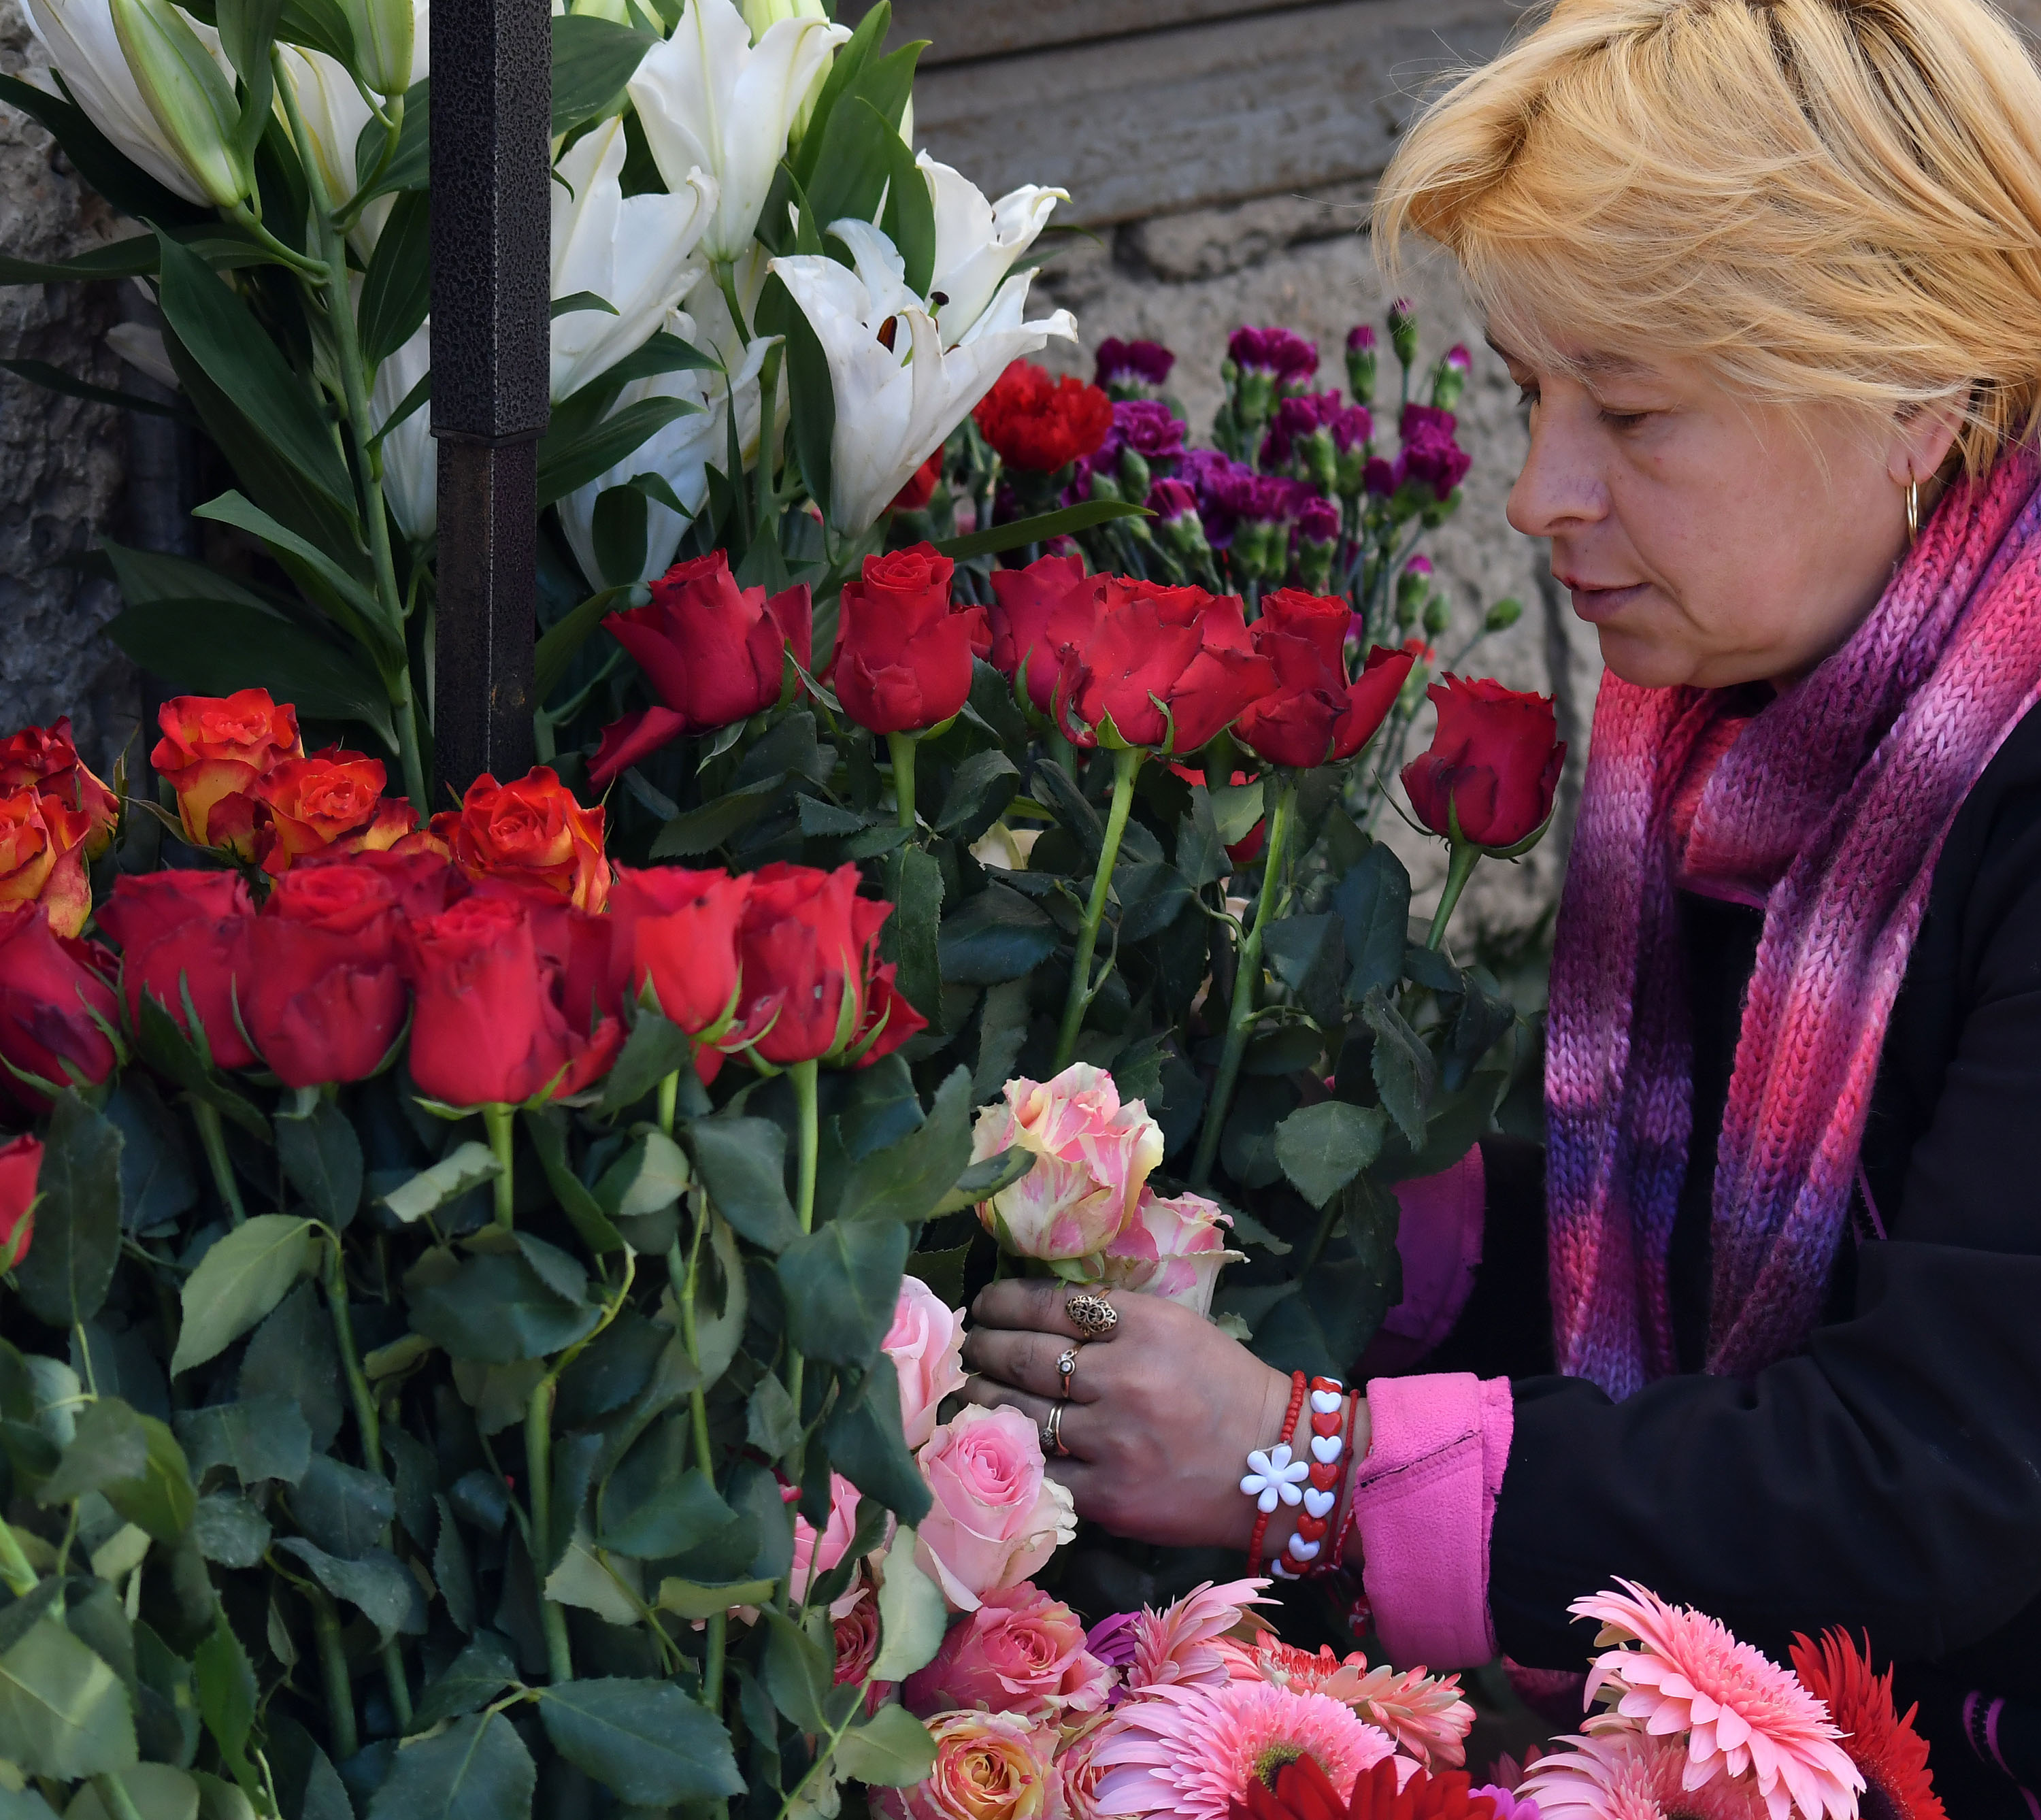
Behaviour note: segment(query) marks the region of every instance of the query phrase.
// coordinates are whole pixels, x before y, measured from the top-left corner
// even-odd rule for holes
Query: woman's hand
[[[1118,1291],[1109,1298],[1121,1318],[1108,1335],[1089,1343],[1063,1307],[1078,1287],[1047,1279],[995,1282],[977,1296],[962,1357],[972,1377],[964,1395],[981,1405],[1017,1408],[1040,1428],[1062,1392],[1056,1360],[1073,1342],[1078,1343],[1060,1436],[1071,1457],[1050,1459],[1048,1471],[1071,1490],[1078,1514],[1123,1536],[1162,1544],[1247,1547],[1257,1511],[1238,1487],[1248,1451],[1278,1440],[1291,1381],[1192,1311],[1147,1295]],[[1266,1547],[1272,1555],[1291,1528],[1286,1506],[1272,1520]]]

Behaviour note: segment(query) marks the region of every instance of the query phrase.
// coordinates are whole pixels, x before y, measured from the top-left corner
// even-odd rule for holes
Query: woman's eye
[[[1653,414],[1647,411],[1623,412],[1604,409],[1601,414],[1605,423],[1619,432],[1635,429],[1647,421]]]

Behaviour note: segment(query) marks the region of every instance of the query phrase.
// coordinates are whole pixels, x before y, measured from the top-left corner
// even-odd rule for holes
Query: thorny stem
[[[1135,746],[1116,752],[1112,793],[1102,845],[1082,927],[1079,932],[1054,1063],[1054,1071],[1059,1073],[1071,1062],[1084,1016],[1093,993],[1089,975],[1109,893],[1118,852],[1131,809],[1135,776],[1146,751]]]

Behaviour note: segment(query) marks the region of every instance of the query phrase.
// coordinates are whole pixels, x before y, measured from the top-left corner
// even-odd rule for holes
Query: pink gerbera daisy
[[[1223,1684],[1229,1677],[1226,1658],[1215,1642],[1240,1623],[1244,1606],[1272,1602],[1263,1596],[1269,1581],[1257,1578],[1220,1584],[1204,1583],[1161,1613],[1145,1609],[1131,1619],[1134,1647],[1127,1684],[1131,1692],[1162,1685]]]
[[[1364,1719],[1385,1730],[1397,1746],[1427,1768],[1460,1766],[1465,1761],[1464,1741],[1474,1723],[1474,1709],[1459,1692],[1458,1676],[1430,1677],[1421,1666],[1399,1673],[1385,1663],[1370,1669],[1365,1655],[1357,1650],[1341,1659],[1323,1644],[1315,1654],[1281,1643],[1271,1633],[1262,1633],[1250,1644],[1223,1637],[1215,1645],[1225,1658],[1232,1678],[1256,1677],[1297,1692],[1318,1692],[1349,1706]]]
[[[1586,1736],[1555,1741],[1562,1747],[1543,1756],[1527,1771],[1516,1792],[1518,1801],[1534,1800],[1542,1820],[1767,1820],[1768,1804],[1752,1781],[1717,1776],[1698,1788],[1688,1787],[1688,1757],[1682,1739],[1612,1725]]]
[[[1615,1711],[1654,1736],[1685,1733],[1688,1784],[1696,1788],[1719,1776],[1753,1774],[1772,1820],[1785,1820],[1795,1807],[1806,1820],[1850,1820],[1864,1780],[1837,1741],[1840,1734],[1824,1706],[1791,1674],[1713,1619],[1690,1608],[1672,1607],[1645,1589],[1620,1581],[1630,1597],[1609,1592],[1574,1602],[1571,1612],[1602,1622],[1596,1644],[1640,1645],[1609,1650],[1596,1659],[1585,1688],[1589,1700],[1604,1688],[1616,1694]]]
[[[1278,1768],[1308,1755],[1338,1788],[1349,1788],[1358,1773],[1392,1753],[1391,1739],[1337,1701],[1317,1693],[1293,1693],[1267,1683],[1245,1681],[1215,1685],[1158,1685],[1119,1707],[1090,1750],[1097,1814],[1110,1817],[1169,1814],[1193,1820],[1227,1820],[1230,1802],[1242,1795],[1251,1777],[1271,1785]]]

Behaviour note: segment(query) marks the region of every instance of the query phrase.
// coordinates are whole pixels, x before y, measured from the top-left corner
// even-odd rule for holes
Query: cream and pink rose
[[[1078,1063],[1043,1084],[1019,1078],[1006,1083],[1003,1101],[981,1110],[973,1131],[973,1160],[983,1160],[1016,1146],[1036,1154],[1028,1174],[979,1205],[979,1218],[1008,1251],[1059,1263],[1102,1253],[1129,1219],[1146,1178],[1163,1158],[1162,1134],[1141,1101],[1122,1103],[1112,1076],[1102,1069]]]
[[[945,1713],[929,1723],[936,1748],[935,1761],[927,1777],[909,1789],[872,1788],[869,1795],[876,1810],[891,1820],[1062,1820],[1059,1777],[1052,1759],[1059,1735],[1054,1727],[1038,1727],[1016,1714],[973,1711]]]
[[[1116,1287],[1145,1292],[1208,1315],[1219,1269],[1245,1255],[1227,1248],[1225,1232],[1231,1218],[1207,1199],[1192,1192],[1166,1199],[1143,1185],[1132,1217],[1104,1250],[1103,1280]]]
[[[1111,1686],[1111,1670],[1085,1650],[1085,1627],[1074,1611],[1030,1583],[986,1593],[977,1608],[950,1627],[934,1659],[902,1684],[903,1704],[918,1716],[964,1708],[1017,1712],[1038,1719],[1101,1710]]]
[[[902,1430],[909,1449],[918,1448],[929,1440],[936,1425],[937,1409],[943,1398],[963,1387],[967,1378],[960,1363],[964,1322],[961,1313],[950,1309],[926,1284],[911,1276],[903,1278],[893,1322],[882,1347],[892,1360],[898,1374]]]
[[[1070,1493],[1047,1475],[1040,1437],[1034,1424],[1017,1410],[971,1406],[938,1428],[916,1457],[933,1494],[933,1506],[919,1526],[917,1561],[938,1583],[953,1608],[972,1611],[987,1593],[1024,1582],[1076,1531]]]

